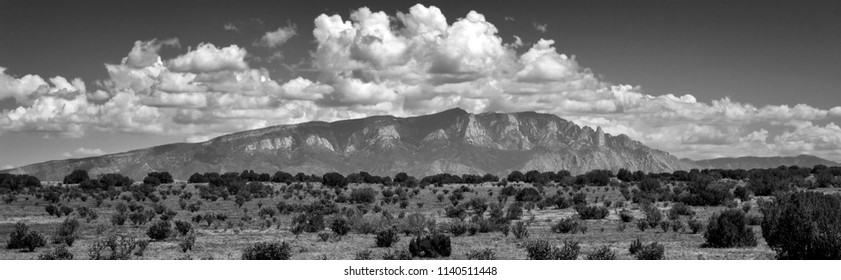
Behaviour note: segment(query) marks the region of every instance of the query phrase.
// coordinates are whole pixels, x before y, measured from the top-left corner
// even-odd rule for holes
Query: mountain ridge
[[[569,171],[579,174],[593,169],[625,169],[659,172],[687,169],[687,165],[668,153],[647,147],[625,135],[615,136],[605,133],[599,128],[582,127],[555,115],[531,112],[471,114],[458,107],[433,114],[412,117],[378,116],[329,122],[318,121],[276,126],[227,134],[199,143],[175,143],[88,158],[47,161],[9,170],[14,173],[25,173],[47,180],[59,180],[74,169],[85,169],[94,174],[118,172],[139,180],[147,173],[154,171],[169,171],[175,178],[185,179],[195,172],[239,172],[246,169],[271,173],[281,170],[292,173],[299,172],[318,174],[334,171],[345,173],[364,171],[377,175],[392,175],[399,172],[422,176],[440,173],[463,174],[506,174],[512,170]]]
[[[782,156],[760,157],[756,156],[734,157],[726,157],[703,160],[680,159],[683,163],[695,165],[699,168],[716,169],[743,169],[747,170],[757,168],[775,168],[781,166],[791,166],[812,167],[816,165],[837,166],[841,165],[839,163],[811,155],[802,154],[797,156]]]

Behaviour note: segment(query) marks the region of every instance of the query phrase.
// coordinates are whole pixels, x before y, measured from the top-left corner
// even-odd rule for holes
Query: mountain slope
[[[720,158],[705,160],[699,160],[695,161],[686,159],[682,159],[683,163],[694,165],[699,168],[718,169],[743,169],[747,170],[757,168],[775,168],[781,166],[790,166],[794,165],[802,167],[812,167],[816,165],[837,166],[838,163],[810,155],[802,155],[794,157],[749,157],[727,158]]]
[[[301,172],[319,174],[332,171],[344,173],[367,171],[373,174],[390,175],[404,171],[412,175],[423,176],[445,172],[453,174],[506,174],[512,170],[529,170],[554,171],[565,169],[577,174],[594,169],[626,169],[661,172],[685,168],[683,164],[675,157],[661,151],[648,148],[624,135],[614,136],[586,127],[581,127],[554,115],[530,112],[470,114],[460,109],[452,109],[435,114],[406,118],[379,116],[328,123],[316,122],[277,126],[225,135],[202,143],[179,143],[95,157],[52,161],[30,165],[11,170],[15,173],[27,173],[46,180],[59,180],[74,169],[85,169],[94,174],[118,172],[138,180],[150,171],[168,171],[176,178],[185,179],[195,172],[239,172],[246,169],[271,173],[280,170],[292,173]]]

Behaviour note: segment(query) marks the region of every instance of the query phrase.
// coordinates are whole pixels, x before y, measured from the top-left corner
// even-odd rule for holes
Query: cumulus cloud
[[[237,26],[233,23],[225,23],[227,24],[223,25],[223,29],[227,31],[234,31],[238,32],[239,30]]]
[[[351,12],[348,17],[322,14],[315,18],[312,32],[316,45],[311,58],[316,78],[295,77],[289,80],[274,80],[267,69],[250,67],[245,61],[246,49],[236,45],[220,48],[205,42],[166,62],[157,55],[158,48],[167,45],[165,41],[137,41],[121,64],[104,65],[110,77],[92,87],[79,80],[60,77],[44,79],[36,75],[10,76],[0,67],[0,98],[15,98],[20,107],[0,113],[0,132],[39,132],[68,137],[80,137],[90,130],[179,135],[188,141],[203,141],[222,134],[274,125],[319,120],[326,121],[386,114],[408,116],[432,113],[456,106],[476,113],[490,111],[506,112],[533,111],[555,114],[582,125],[602,127],[604,131],[613,134],[625,134],[650,146],[671,152],[681,157],[706,158],[719,156],[809,153],[841,160],[841,131],[834,120],[841,118],[841,107],[823,109],[804,104],[756,106],[728,98],[702,102],[690,94],[646,94],[637,86],[608,83],[578,63],[575,56],[561,53],[550,39],[540,39],[519,55],[515,48],[527,48],[518,35],[503,41],[497,27],[475,10],[451,21],[435,6],[415,5],[406,11],[393,14],[361,8]]]
[[[162,46],[169,46],[180,47],[180,43],[178,38],[168,39],[159,41],[155,39],[146,42],[140,41],[136,41],[132,49],[124,60],[123,64],[133,68],[144,68],[152,65],[160,59],[158,53]]]
[[[274,31],[268,32],[257,42],[255,42],[255,45],[268,47],[269,48],[276,48],[284,44],[293,37],[297,34],[297,28],[295,25],[290,23],[289,26],[281,27]]]
[[[226,70],[244,70],[248,69],[248,65],[244,60],[247,53],[246,50],[235,45],[222,48],[218,48],[212,44],[208,43],[202,43],[195,49],[190,51],[167,62],[168,69],[175,72],[185,72],[204,73],[221,71]]]

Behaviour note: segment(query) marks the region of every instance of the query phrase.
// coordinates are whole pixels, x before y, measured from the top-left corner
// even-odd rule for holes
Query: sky
[[[532,111],[555,114],[581,125],[602,127],[606,133],[623,134],[682,158],[704,159],[728,156],[784,156],[810,154],[841,162],[841,22],[841,1],[491,1],[227,1],[0,1],[0,169],[53,160],[120,152],[174,142],[197,142],[237,131],[316,120],[329,121],[377,115],[416,116],[458,107],[474,113]]]

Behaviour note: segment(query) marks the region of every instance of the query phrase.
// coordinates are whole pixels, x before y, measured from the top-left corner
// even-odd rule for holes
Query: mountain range
[[[430,115],[402,118],[391,116],[378,116],[332,122],[313,122],[275,126],[225,135],[200,143],[179,143],[87,158],[56,160],[19,167],[5,172],[30,174],[44,180],[60,180],[74,169],[84,169],[93,174],[118,172],[138,180],[153,171],[169,171],[176,179],[185,179],[195,172],[239,172],[246,169],[270,173],[280,170],[292,173],[320,174],[333,171],[345,174],[362,171],[378,175],[392,175],[402,171],[417,177],[441,173],[460,174],[490,174],[504,175],[513,170],[533,170],[546,171],[569,170],[573,175],[596,169],[617,170],[621,168],[651,172],[666,172],[693,167],[666,152],[650,148],[624,135],[613,136],[605,133],[599,128],[582,127],[555,115],[530,112],[472,114],[457,108]]]
[[[704,160],[699,160],[681,159],[681,161],[688,165],[693,165],[700,169],[743,169],[747,170],[757,168],[775,168],[781,166],[790,166],[794,165],[802,167],[812,167],[816,165],[838,166],[838,163],[814,156],[808,155],[798,155],[800,156],[784,157],[738,157],[734,158],[730,157]]]

